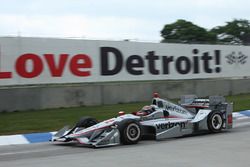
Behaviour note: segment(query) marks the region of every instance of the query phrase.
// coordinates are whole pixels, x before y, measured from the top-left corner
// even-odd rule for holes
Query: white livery
[[[141,139],[150,138],[158,140],[187,135],[198,133],[202,131],[206,131],[214,133],[220,132],[224,129],[231,129],[233,124],[232,119],[232,103],[227,103],[224,97],[220,96],[211,96],[207,99],[202,99],[198,98],[194,95],[188,95],[182,96],[178,105],[167,100],[161,99],[157,93],[155,93],[151,105],[143,107],[140,111],[129,114],[125,114],[124,112],[119,112],[119,116],[98,123],[96,120],[90,117],[84,117],[71,129],[67,126],[60,130],[52,137],[52,141],[59,141],[63,142],[78,141],[79,143],[96,147],[100,147],[124,144],[137,144]]]

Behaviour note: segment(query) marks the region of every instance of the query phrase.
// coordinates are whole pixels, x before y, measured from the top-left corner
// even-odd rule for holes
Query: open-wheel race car
[[[119,116],[100,122],[93,118],[89,117],[84,117],[79,120],[73,128],[65,127],[60,130],[52,137],[51,141],[67,142],[76,141],[82,144],[98,147],[117,145],[122,144],[136,144],[142,139],[149,137],[158,140],[176,137],[198,133],[202,131],[206,131],[214,133],[220,132],[224,129],[232,129],[232,112],[233,108],[232,103],[227,103],[224,97],[220,96],[211,96],[207,99],[198,98],[194,95],[187,95],[181,96],[181,99],[178,105],[167,100],[161,99],[157,93],[155,93],[151,105],[145,106],[139,111],[129,114],[125,114],[123,111],[119,112]]]

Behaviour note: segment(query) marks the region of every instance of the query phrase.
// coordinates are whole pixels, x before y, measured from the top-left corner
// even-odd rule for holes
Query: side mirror
[[[169,116],[169,112],[167,110],[163,110],[163,113],[164,117],[168,117]]]

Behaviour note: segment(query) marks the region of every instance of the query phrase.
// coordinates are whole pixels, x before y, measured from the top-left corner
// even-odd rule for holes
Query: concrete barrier
[[[0,88],[0,112],[8,111],[40,109],[66,107],[83,106],[109,104],[124,103],[146,101],[150,100],[153,92],[159,92],[162,98],[170,98],[168,99],[178,98],[184,94],[195,94],[201,97],[212,95],[234,95],[244,93],[250,93],[250,79],[209,79],[203,80],[176,80],[164,81],[126,82],[96,83],[64,85],[45,85],[35,86]]]

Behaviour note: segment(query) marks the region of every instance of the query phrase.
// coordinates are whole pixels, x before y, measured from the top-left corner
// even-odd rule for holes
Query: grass
[[[240,94],[242,95],[227,96],[226,98],[228,102],[233,102],[234,106],[234,111],[237,111],[235,112],[245,110],[250,110],[250,94]]]
[[[73,125],[83,116],[91,116],[99,120],[102,120],[116,116],[119,111],[126,111],[127,113],[138,110],[142,106],[150,103],[148,102],[142,102],[140,103],[121,104],[109,105],[100,106],[80,107],[67,108],[57,109],[48,109],[44,110],[15,112],[7,113],[9,112],[0,113],[0,135],[9,134],[27,133],[36,132],[40,132],[53,131],[57,130],[61,128],[65,125]]]
[[[51,131],[55,131],[61,128],[65,125],[75,125],[76,121],[80,119],[80,117],[88,115],[97,118],[98,120],[102,120],[107,119],[113,117],[117,115],[118,111],[124,111],[128,113],[139,110],[144,105],[150,104],[150,102],[142,102],[138,103],[120,104],[99,106],[81,107],[68,108],[56,109],[48,109],[44,110],[30,111],[8,112],[0,113],[0,135],[14,134],[25,133],[42,132]],[[228,101],[234,102],[234,111],[238,111],[250,109],[250,94],[241,94],[243,95],[230,96],[226,97]]]

